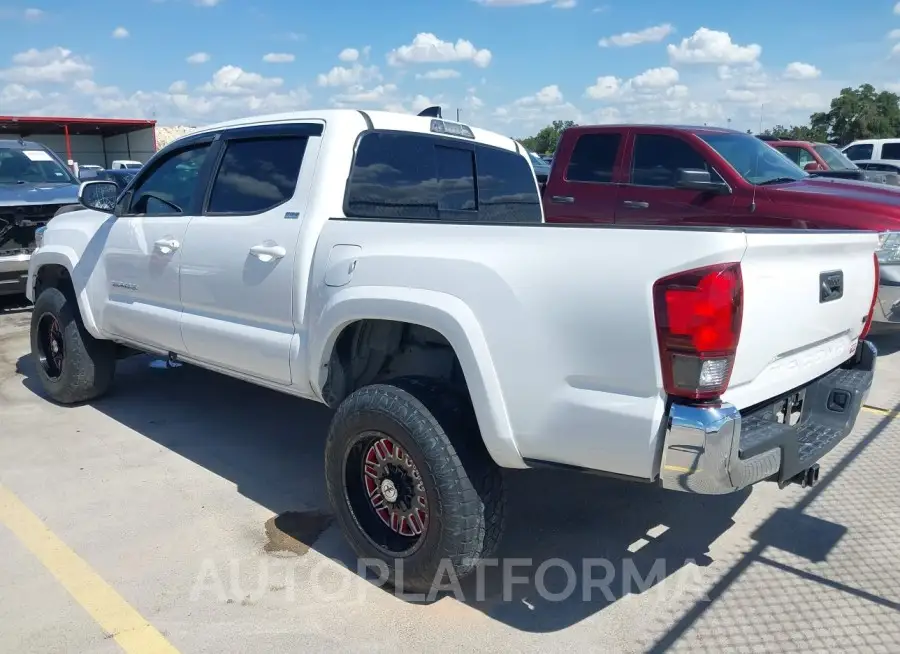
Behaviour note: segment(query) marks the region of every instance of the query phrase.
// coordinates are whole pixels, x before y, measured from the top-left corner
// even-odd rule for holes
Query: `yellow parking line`
[[[4,524],[65,588],[105,631],[111,635],[124,651],[130,654],[178,654],[177,650],[82,559],[44,525],[42,521],[11,492],[0,484],[0,523]]]
[[[867,405],[863,405],[863,410],[881,415],[888,416],[894,416],[898,413],[895,411]]]

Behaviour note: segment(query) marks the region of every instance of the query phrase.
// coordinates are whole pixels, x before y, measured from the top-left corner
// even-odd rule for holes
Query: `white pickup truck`
[[[27,291],[33,301],[32,346],[42,387],[53,400],[66,404],[96,399],[110,388],[117,359],[139,350],[186,362],[336,408],[325,451],[326,484],[337,521],[360,556],[384,559],[405,590],[427,589],[448,560],[461,576],[494,549],[503,525],[502,468],[553,467],[606,474],[695,493],[726,493],[762,481],[815,483],[819,459],[850,432],[872,381],[876,350],[866,339],[877,281],[876,234],[856,232],[553,225],[544,224],[538,187],[526,153],[511,139],[443,119],[347,109],[275,115],[212,126],[172,142],[149,161],[119,197],[113,182],[85,181],[79,194],[84,209],[57,216],[41,234],[30,264]]]

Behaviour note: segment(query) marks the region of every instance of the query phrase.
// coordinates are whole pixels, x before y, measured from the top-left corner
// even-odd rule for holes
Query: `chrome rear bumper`
[[[871,342],[863,341],[851,361],[790,394],[743,413],[730,404],[724,403],[717,406],[674,404],[670,408],[660,468],[659,482],[664,488],[702,494],[722,494],[736,491],[763,480],[772,480],[783,484],[818,461],[850,433],[871,387],[877,353]],[[775,421],[778,409],[788,397],[803,396],[799,421],[792,426]]]

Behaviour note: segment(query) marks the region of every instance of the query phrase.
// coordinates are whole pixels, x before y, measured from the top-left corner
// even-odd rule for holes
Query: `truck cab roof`
[[[513,139],[485,130],[442,118],[425,117],[386,111],[371,111],[352,109],[329,109],[325,110],[307,110],[272,114],[217,123],[193,132],[188,136],[195,137],[199,134],[240,127],[307,121],[321,121],[339,129],[355,130],[359,132],[373,129],[402,131],[429,134],[435,133],[432,128],[434,121],[449,125],[461,126],[470,131],[472,135],[471,140],[512,151],[524,152]],[[456,138],[466,138],[450,132],[442,132],[441,135]]]

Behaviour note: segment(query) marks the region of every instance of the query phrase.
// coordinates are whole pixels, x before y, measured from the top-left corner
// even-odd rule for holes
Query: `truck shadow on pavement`
[[[589,617],[630,593],[646,592],[674,574],[709,565],[708,546],[733,525],[733,517],[750,492],[718,497],[693,496],[596,476],[552,471],[508,471],[508,522],[496,564],[484,568],[484,574],[462,579],[460,601],[497,621],[527,632],[549,632],[563,629]],[[332,411],[325,407],[186,365],[178,368],[155,367],[151,357],[138,356],[121,361],[112,393],[92,405],[105,415],[236,485],[241,494],[277,514],[275,526],[299,512],[317,516],[328,508],[323,475],[324,444]],[[298,552],[309,547],[357,572],[357,558],[334,526],[311,542],[301,543]],[[30,355],[17,362],[25,387],[43,397]],[[271,531],[272,524],[259,525],[260,533]]]

